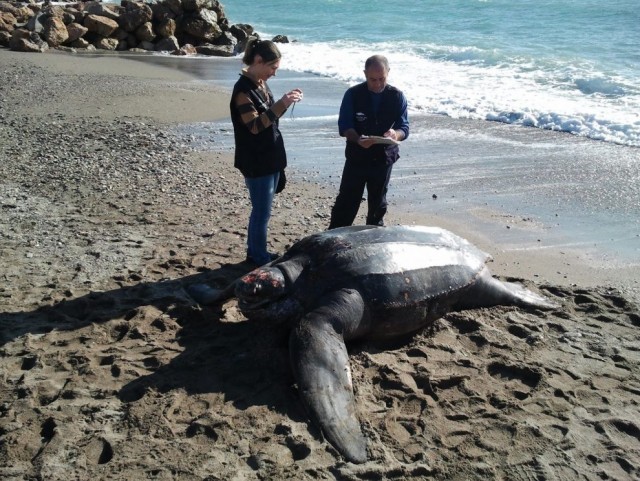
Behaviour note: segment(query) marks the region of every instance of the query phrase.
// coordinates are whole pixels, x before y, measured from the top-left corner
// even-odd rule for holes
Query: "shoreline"
[[[614,287],[640,305],[640,262],[629,262],[625,257],[621,260],[599,249],[597,245],[583,246],[553,241],[545,243],[545,232],[549,227],[524,219],[518,213],[489,206],[447,207],[446,200],[440,199],[440,207],[430,211],[419,208],[412,212],[410,203],[398,197],[393,178],[389,196],[390,208],[386,219],[389,224],[434,224],[451,230],[475,243],[493,257],[492,270],[498,275],[527,279],[537,282],[589,288],[598,287]],[[211,67],[176,67],[176,62],[197,62],[198,59],[174,59],[166,56],[126,54],[121,58],[116,54],[69,54],[62,52],[50,52],[37,61],[44,67],[59,73],[73,72],[79,75],[102,75],[125,71],[128,83],[140,79],[153,86],[144,90],[145,99],[136,94],[125,96],[116,108],[99,108],[98,112],[103,119],[123,114],[147,116],[163,124],[174,125],[184,134],[195,124],[203,122],[213,126],[207,145],[194,147],[203,156],[214,155],[229,164],[229,171],[223,175],[234,174],[232,155],[226,147],[221,150],[215,145],[219,142],[215,128],[218,122],[228,119],[228,92],[225,84],[233,85],[228,75],[235,76],[232,59],[206,58],[208,65],[224,64],[221,72],[225,81],[206,79]],[[313,196],[322,196],[322,207],[325,211],[316,214],[328,218],[337,189],[343,161],[341,157],[335,157],[332,167],[336,174],[328,184],[318,172],[309,171],[295,159],[289,162],[289,183],[302,180],[304,189],[313,188]],[[434,124],[443,123],[449,130],[451,122],[477,126],[484,122],[473,120],[457,120],[444,117],[431,119]],[[284,124],[282,128],[288,150],[297,154],[290,129],[291,124]],[[286,72],[276,80],[281,83],[291,83],[290,77],[295,77],[296,73]],[[569,135],[547,132],[530,132],[543,138],[553,135]],[[364,222],[364,205],[360,210],[356,222]],[[169,106],[165,100],[170,97],[175,98]],[[322,230],[327,227],[319,222],[317,226]],[[339,140],[337,150],[341,154],[342,147]],[[394,169],[394,177],[398,175],[398,169]],[[57,61],[62,55],[64,62]],[[279,215],[274,208],[274,217]],[[513,129],[513,125],[502,128]]]
[[[561,285],[590,287],[613,286],[640,303],[640,263],[635,253],[640,251],[640,234],[627,238],[623,252],[617,250],[614,240],[602,237],[600,241],[568,236],[559,225],[567,222],[568,212],[563,218],[550,214],[542,218],[532,217],[529,211],[520,207],[520,211],[510,204],[502,206],[483,203],[470,194],[463,196],[459,188],[451,194],[446,187],[430,187],[427,195],[419,196],[423,205],[417,205],[412,193],[416,186],[402,187],[408,181],[398,178],[408,174],[410,183],[416,162],[407,164],[406,155],[416,157],[416,148],[409,150],[403,145],[400,160],[392,175],[389,197],[390,207],[386,218],[388,223],[417,223],[441,225],[469,239],[494,256],[494,269],[497,274],[531,279]],[[297,119],[284,118],[281,126],[290,158],[289,167],[291,180],[300,179],[311,182],[321,189],[337,193],[343,163],[342,142],[334,131],[334,121],[302,121],[305,115],[321,119],[334,112],[326,108],[322,92],[313,105],[299,105]],[[586,149],[595,142],[562,133],[476,120],[429,116],[435,132],[471,132],[472,139],[484,130],[501,131],[499,139],[527,138],[531,145],[546,145],[558,140]],[[224,142],[223,155],[230,155],[233,141],[226,119],[216,122],[209,122],[204,129],[198,124],[187,124],[181,131],[191,128],[202,143],[201,150],[220,153],[219,142]],[[272,80],[281,91],[303,80],[323,92],[322,79],[286,71]],[[447,139],[429,143],[429,148],[438,152],[437,157],[454,158],[465,153],[465,147],[448,146]],[[235,70],[229,68],[230,59],[224,59],[221,71],[223,79],[209,79],[210,83],[224,88],[234,82],[228,77],[235,75]],[[206,79],[207,72],[219,70],[214,68],[189,66],[184,69],[190,71],[200,79]],[[447,168],[435,168],[432,177],[447,177]],[[335,198],[329,195],[324,200],[327,216]],[[330,95],[343,88],[331,80]],[[359,213],[357,222],[364,222],[364,206]],[[431,200],[431,191],[441,194],[436,202]],[[632,149],[624,146],[611,146],[623,151]],[[162,59],[162,63],[174,64],[173,59]],[[206,136],[219,138],[208,144]],[[632,225],[625,228],[631,233],[635,231]],[[144,62],[153,64],[156,59],[150,58]],[[305,95],[305,101],[312,101],[309,95]],[[312,140],[315,134],[321,140]],[[482,153],[490,155],[484,147]]]
[[[0,50],[0,297],[0,476],[3,480],[48,479],[173,480],[224,479],[314,481],[324,479],[436,479],[447,481],[545,477],[561,479],[625,479],[639,474],[640,454],[637,450],[639,370],[637,279],[620,267],[609,272],[576,253],[511,251],[478,233],[473,222],[456,224],[449,216],[408,214],[393,206],[387,223],[425,223],[450,228],[493,255],[492,273],[547,295],[562,306],[550,311],[499,307],[450,313],[401,344],[383,345],[367,341],[349,344],[349,358],[359,419],[369,443],[365,465],[348,464],[326,441],[304,412],[291,370],[286,325],[246,321],[234,299],[217,306],[198,306],[186,292],[191,284],[204,282],[221,288],[248,271],[245,259],[246,225],[250,207],[241,175],[233,167],[230,155],[213,132],[204,150],[195,133],[178,128],[227,116],[228,92],[179,72],[112,57],[90,58],[56,54],[22,55]],[[335,193],[315,177],[293,170],[286,189],[276,197],[269,235],[270,249],[283,253],[295,240],[326,228]]]

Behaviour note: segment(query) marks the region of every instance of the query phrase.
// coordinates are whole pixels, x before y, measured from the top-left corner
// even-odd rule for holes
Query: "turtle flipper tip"
[[[185,289],[189,296],[200,305],[211,305],[224,300],[224,289],[216,289],[211,287],[206,284],[192,284]]]
[[[360,432],[357,439],[353,439],[347,444],[343,444],[339,446],[339,450],[347,461],[357,464],[362,464],[368,461],[367,450],[367,444],[366,439]]]

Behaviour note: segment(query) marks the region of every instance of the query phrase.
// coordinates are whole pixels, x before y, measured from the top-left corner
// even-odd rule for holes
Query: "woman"
[[[244,176],[251,200],[252,208],[249,220],[247,246],[247,260],[261,266],[277,257],[267,251],[267,232],[271,211],[273,198],[280,178],[287,164],[283,140],[278,127],[278,120],[285,112],[290,105],[301,100],[303,96],[301,89],[290,90],[276,102],[266,81],[275,75],[280,65],[281,54],[274,42],[254,38],[249,41],[242,60],[246,66],[242,71],[239,79],[235,84],[230,104],[230,108],[235,140],[235,167],[239,169]]]

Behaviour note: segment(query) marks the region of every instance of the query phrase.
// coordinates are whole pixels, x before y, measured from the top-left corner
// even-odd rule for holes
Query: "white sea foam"
[[[389,9],[385,0],[371,0],[366,4],[336,0],[280,0],[258,3],[247,0],[235,0],[226,7],[230,18],[252,23],[264,38],[284,33],[297,42],[281,45],[284,52],[283,67],[337,79],[352,84],[361,81],[363,61],[373,53],[385,53],[391,61],[390,81],[405,92],[414,112],[437,113],[453,117],[489,120],[570,132],[584,137],[640,147],[640,58],[637,53],[639,20],[636,0],[612,0],[605,5],[598,0],[577,0],[571,3],[552,0],[513,0],[427,2],[420,0],[407,0],[398,8]]]
[[[342,41],[304,44],[300,42],[283,45],[284,68],[312,73],[337,79],[352,85],[363,80],[362,66],[365,58],[373,50],[389,56],[391,67],[389,82],[405,91],[412,112],[441,114],[457,118],[473,118],[568,132],[593,139],[640,147],[640,92],[615,79],[586,71],[572,72],[578,79],[572,80],[552,66],[534,66],[529,60],[499,61],[495,57],[486,62],[481,60],[481,55],[471,49],[450,54],[456,61],[423,57],[397,45],[380,44],[373,47],[351,42]]]

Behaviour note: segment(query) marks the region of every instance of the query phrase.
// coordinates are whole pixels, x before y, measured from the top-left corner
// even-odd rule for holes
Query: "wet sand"
[[[361,466],[345,462],[309,421],[300,402],[289,366],[286,328],[245,321],[233,300],[216,307],[199,307],[184,290],[195,281],[222,286],[247,271],[244,248],[248,201],[240,174],[233,169],[229,151],[202,150],[177,124],[223,119],[228,113],[228,92],[177,71],[117,57],[78,57],[60,54],[26,55],[1,50],[0,55],[0,255],[3,270],[0,285],[0,475],[4,480],[42,479],[183,480],[224,479],[515,479],[635,479],[640,473],[640,347],[638,339],[637,270],[591,263],[583,254],[554,249],[529,251],[505,250],[475,232],[473,223],[457,223],[448,218],[392,211],[388,222],[441,225],[473,241],[496,258],[490,267],[500,278],[517,280],[559,302],[562,308],[546,312],[504,307],[449,314],[430,328],[395,346],[363,342],[349,346],[358,413],[369,444],[369,461]],[[314,178],[293,174],[284,193],[277,198],[270,233],[271,248],[281,252],[302,236],[325,229],[335,193]]]

